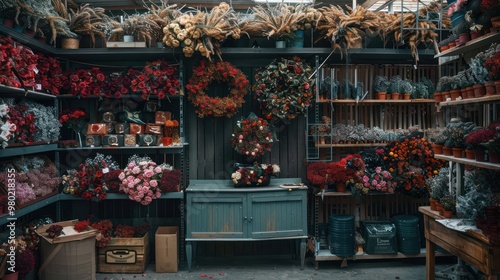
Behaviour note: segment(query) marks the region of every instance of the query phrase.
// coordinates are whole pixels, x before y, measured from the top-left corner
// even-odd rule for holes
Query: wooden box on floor
[[[136,238],[112,238],[109,244],[104,248],[99,248],[99,252],[97,264],[97,272],[102,273],[143,273],[146,269],[150,260],[150,253],[149,232],[144,237]]]

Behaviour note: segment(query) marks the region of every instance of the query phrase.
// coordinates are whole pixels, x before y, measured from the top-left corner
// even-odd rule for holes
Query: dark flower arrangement
[[[108,192],[117,193],[119,192],[119,188],[122,181],[119,178],[120,173],[121,175],[122,170],[118,169],[119,170],[111,170],[107,173],[105,174],[104,179],[106,185],[108,189]]]
[[[300,58],[295,57],[292,59],[287,59],[275,60],[269,65],[264,68],[259,70],[255,77],[255,83],[253,88],[264,114],[266,119],[276,118],[285,122],[288,122],[300,115],[305,115],[306,110],[309,106],[314,95],[314,79],[310,78],[313,69],[307,64],[302,62]]]
[[[329,174],[329,178],[330,176],[332,182],[335,183],[345,183],[356,176],[356,172],[353,168],[348,168],[345,166],[340,162],[331,162],[328,169],[330,173]]]
[[[67,78],[64,74],[62,69],[58,61],[54,58],[41,53],[38,55],[37,66],[38,72],[35,77],[36,83],[41,85],[41,90],[49,93],[55,95],[60,95],[60,90],[63,86]]]
[[[126,72],[111,73],[107,78],[105,83],[103,83],[102,88],[102,92],[105,97],[109,98],[113,97],[117,99],[121,98],[121,97],[130,93],[131,79],[137,75],[139,75],[134,73],[140,72],[131,68]]]
[[[266,152],[271,151],[271,147],[273,142],[273,135],[271,132],[270,127],[267,121],[261,118],[255,116],[251,116],[248,118],[237,122],[231,138],[232,146],[236,152],[249,158],[255,158],[263,156]]]
[[[111,241],[112,237],[120,238],[124,238],[143,237],[151,228],[151,224],[147,221],[142,224],[138,226],[134,226],[119,224],[114,228],[112,221],[108,219],[100,220],[92,222],[87,219],[78,221],[74,226],[75,231],[80,232],[92,229],[99,231],[96,237],[96,247],[103,248],[107,246]]]
[[[64,74],[69,78],[62,87],[70,91],[68,92],[75,96],[80,96],[84,98],[91,96],[101,96],[101,87],[106,78],[105,74],[97,67],[93,67],[90,69],[84,69],[70,70]]]
[[[23,143],[34,142],[33,136],[38,130],[35,124],[35,117],[34,113],[28,113],[26,112],[28,108],[26,104],[18,104],[11,106],[9,106],[10,110],[9,114],[10,116],[10,122],[16,126],[13,137],[11,137],[11,141],[17,143]]]
[[[163,193],[164,192],[175,192],[179,191],[181,180],[181,171],[176,169],[172,169],[174,170],[164,170],[162,176],[160,183],[160,187]]]
[[[35,268],[37,260],[35,254],[32,250],[28,248],[27,243],[24,236],[19,236],[14,239],[10,240],[9,239],[9,243],[3,243],[0,247],[0,255],[5,254],[9,251],[14,250],[15,254],[16,265],[9,267],[6,271],[7,274],[11,273],[18,272],[19,279],[23,279]]]
[[[88,230],[90,225],[90,224],[89,220],[83,220],[76,222],[74,226],[74,230],[78,232],[82,232]]]
[[[485,60],[484,66],[488,71],[490,78],[495,81],[500,79],[500,51],[494,53],[494,55],[490,57]],[[498,1],[494,1],[494,2],[498,4]]]
[[[97,234],[96,239],[96,247],[103,248],[107,246],[111,239],[111,235],[113,231],[112,229],[113,225],[111,220],[107,219],[103,220],[102,220],[92,223],[91,226],[92,228],[98,230],[99,233]]]
[[[136,74],[135,78],[131,80],[130,86],[133,92],[140,94],[143,100],[149,100],[149,96],[156,96],[160,99],[164,99],[167,95],[173,96],[179,93],[179,80],[177,77],[177,68],[168,64],[162,60],[157,60],[152,62],[148,62],[140,74]]]
[[[328,175],[332,173],[329,169],[329,165],[327,163],[323,162],[312,162],[307,165],[307,180],[308,180],[310,184],[326,189],[327,185],[332,182],[333,182],[331,176]]]
[[[53,225],[52,225],[46,230],[46,234],[47,232],[49,238],[54,238],[60,236],[62,232],[63,228],[62,226],[55,224]]]
[[[235,186],[268,186],[270,182],[270,178],[273,174],[281,172],[279,166],[275,164],[271,165],[267,164],[261,164],[254,162],[253,166],[237,166],[236,170],[231,176],[233,182]]]
[[[481,128],[472,132],[467,135],[466,140],[467,148],[470,149],[477,149],[483,147],[479,144],[484,143],[485,143],[492,139],[494,135],[494,131],[489,129]]]
[[[0,84],[18,88],[24,87],[27,88],[31,88],[36,86],[35,79],[35,70],[38,56],[29,48],[19,44],[15,44],[11,37],[0,37],[0,60],[2,63],[0,67]]]
[[[67,127],[71,129],[76,132],[81,132],[83,128],[86,123],[86,121],[89,117],[87,113],[82,109],[78,108],[73,109],[68,108],[59,113],[59,121],[62,125]]]

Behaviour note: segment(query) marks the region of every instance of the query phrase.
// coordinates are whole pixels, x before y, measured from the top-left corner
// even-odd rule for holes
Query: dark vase
[[[498,152],[489,151],[488,153],[489,159],[490,162],[493,163],[500,163],[500,153]]]
[[[476,161],[483,162],[485,161],[485,151],[481,149],[476,149],[475,151],[474,149],[475,159]]]

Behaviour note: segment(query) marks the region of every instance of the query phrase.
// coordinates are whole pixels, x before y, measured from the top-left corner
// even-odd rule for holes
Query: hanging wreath
[[[254,115],[237,122],[231,138],[232,145],[235,151],[245,156],[253,158],[263,156],[266,152],[270,151],[273,141],[273,135],[270,129],[269,123],[265,120]]]
[[[310,79],[312,72],[312,68],[308,65],[301,62],[300,58],[296,57],[292,59],[282,58],[280,61],[276,60],[264,68],[259,70],[255,77],[256,81],[254,88],[256,95],[264,114],[267,119],[277,118],[287,123],[299,115],[305,115],[307,107],[309,106],[313,97],[314,83],[314,79]]]
[[[188,96],[188,100],[197,108],[196,112],[201,119],[206,116],[223,117],[231,117],[235,115],[244,102],[244,98],[248,91],[249,82],[244,73],[227,62],[209,62],[202,60],[198,66],[194,70],[193,76],[189,80],[188,84],[185,86]],[[210,97],[205,94],[205,91],[213,80],[220,82],[224,82],[229,84],[229,95],[224,97]]]

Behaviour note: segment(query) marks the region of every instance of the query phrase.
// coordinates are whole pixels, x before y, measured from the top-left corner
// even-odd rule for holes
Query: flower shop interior
[[[277,255],[291,256],[303,270],[306,258],[313,260],[313,268],[382,259],[423,259],[422,279],[499,279],[500,263],[500,75],[500,0],[440,0],[280,1],[236,0],[228,3],[216,1],[50,0],[2,0],[0,4],[0,246],[0,278],[7,279],[105,279],[117,274],[140,275],[149,271],[161,274],[196,270],[196,260],[251,257],[265,259]],[[435,269],[440,257],[454,260],[446,271]]]

